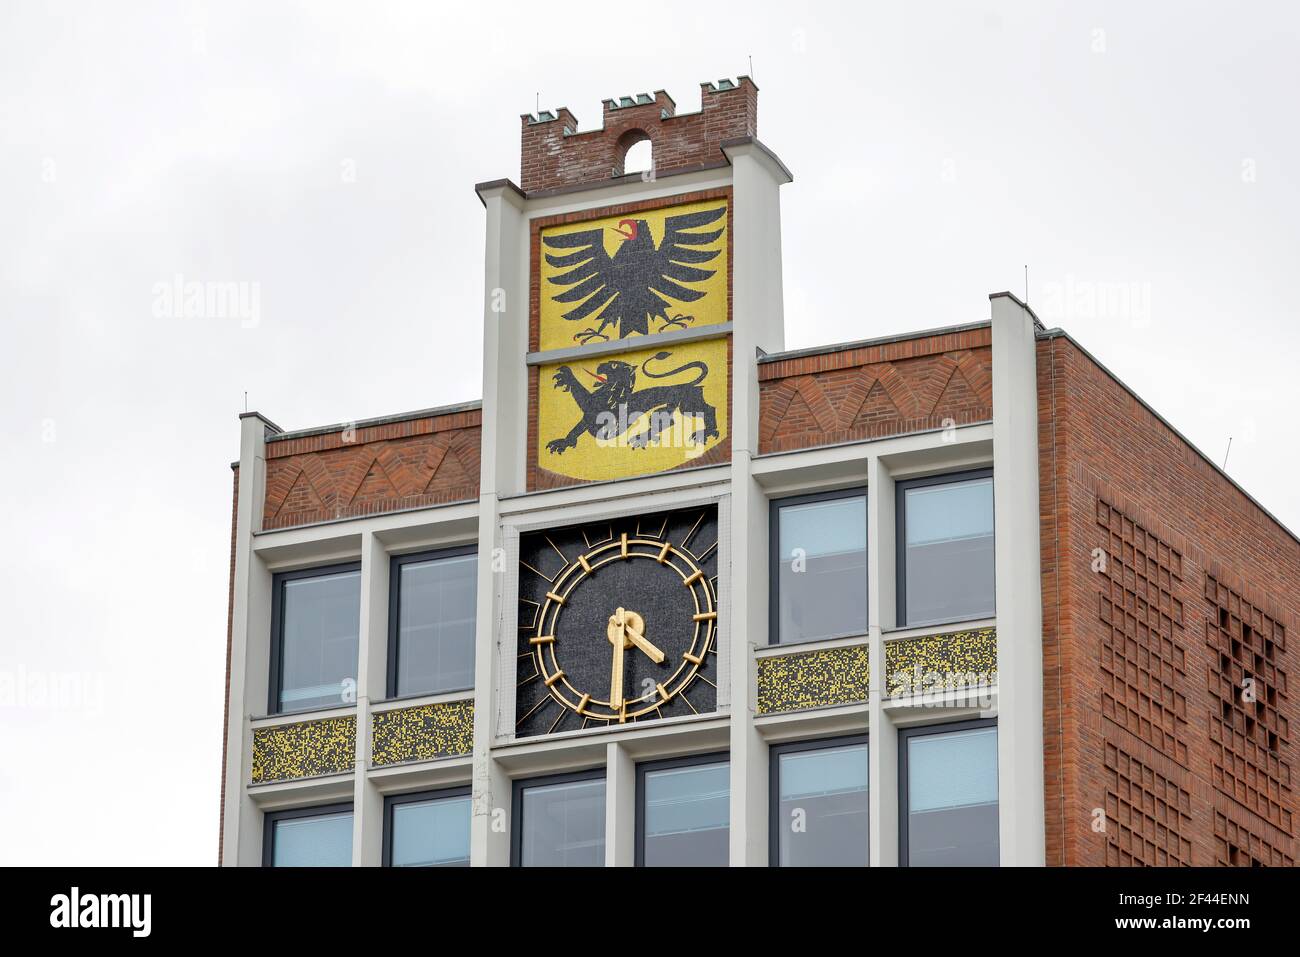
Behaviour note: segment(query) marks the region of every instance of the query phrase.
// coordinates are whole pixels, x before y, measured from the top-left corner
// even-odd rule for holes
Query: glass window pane
[[[779,633],[774,640],[781,642],[812,640],[867,633],[866,579],[866,496],[853,497],[778,507],[778,569]]]
[[[520,841],[520,862],[521,866],[603,867],[605,863],[605,784],[604,778],[584,781],[526,787],[521,790],[522,810],[522,831]]]
[[[392,807],[391,864],[395,867],[440,867],[469,866],[471,800],[469,796],[463,796],[397,804]]]
[[[473,686],[477,556],[472,554],[404,564],[400,566],[396,694],[401,695],[431,693],[468,688]]]
[[[783,866],[868,866],[868,763],[867,744],[780,754],[778,774],[779,806],[779,863]]]
[[[360,572],[353,571],[286,581],[282,585],[282,617],[279,708],[284,712],[336,706],[347,703],[346,698],[354,694],[358,655]]]
[[[353,814],[349,811],[315,816],[280,819],[273,823],[273,867],[350,867],[352,862]]]
[[[904,497],[906,512],[906,625],[918,625],[934,622],[989,617],[994,613],[994,538],[992,478],[906,489]]]
[[[729,858],[729,762],[647,772],[644,778],[644,866],[727,866]]]
[[[997,766],[997,728],[990,727],[949,733],[917,736],[908,739],[908,858],[912,866],[998,866],[999,860]]]

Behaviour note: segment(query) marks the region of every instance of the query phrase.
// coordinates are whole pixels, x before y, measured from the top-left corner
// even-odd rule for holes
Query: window
[[[605,866],[605,822],[606,792],[604,768],[598,770],[514,782],[513,809],[514,820],[512,857],[515,866],[600,867]]]
[[[389,697],[445,692],[473,688],[477,577],[477,547],[466,547],[398,557],[391,560],[388,677]]]
[[[355,702],[360,612],[360,564],[356,563],[275,575],[273,580],[270,712],[276,714],[338,706]]]
[[[868,866],[868,747],[866,735],[773,746],[770,753],[771,792],[770,815],[771,838],[770,861],[775,866]]]
[[[775,500],[771,507],[770,642],[787,643],[867,634],[866,492],[862,488]]]
[[[994,614],[994,531],[992,470],[983,470],[955,476],[949,475],[897,483],[897,521],[898,623],[900,627],[985,618]]]
[[[900,731],[900,811],[904,818],[900,825],[900,862],[907,866],[997,866],[999,862],[999,814],[996,722],[991,719]]]
[[[638,788],[636,866],[726,866],[729,861],[729,763],[725,755],[711,755],[637,765]]]
[[[385,797],[385,822],[383,852],[383,865],[387,867],[447,867],[470,866],[470,834],[471,800],[469,787]]]
[[[350,803],[266,813],[263,846],[263,867],[350,867],[352,862],[353,813]]]

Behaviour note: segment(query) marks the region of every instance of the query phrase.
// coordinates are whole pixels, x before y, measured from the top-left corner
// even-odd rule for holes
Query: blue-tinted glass
[[[605,862],[605,783],[603,779],[526,787],[521,790],[522,810],[522,833],[520,839],[520,862],[521,866],[603,867]]]
[[[997,728],[990,727],[971,730],[919,736],[908,738],[908,862],[915,866],[997,866],[999,843],[998,839]]]
[[[786,642],[814,640],[867,633],[866,572],[866,500],[864,495],[795,505],[784,505],[778,509],[779,563],[778,573],[779,633],[773,641]]]
[[[783,866],[866,866],[868,862],[868,746],[862,744],[781,754],[779,758],[779,863]]]
[[[729,859],[729,762],[647,772],[644,779],[644,861],[646,866],[726,866]]]
[[[360,607],[360,573],[354,571],[286,581],[282,585],[282,615],[279,711],[288,712],[343,705],[355,699]]]
[[[471,554],[400,565],[400,597],[398,615],[397,694],[404,695],[441,692],[473,687],[477,556]]]
[[[316,816],[281,819],[273,823],[273,867],[351,867],[352,850],[353,814],[349,811]]]
[[[994,613],[994,540],[992,479],[985,478],[954,483],[910,488],[905,491],[906,623],[910,625],[989,617]]]
[[[394,867],[408,866],[439,867],[469,865],[470,843],[470,797],[462,796],[397,804],[392,809],[391,862]]]

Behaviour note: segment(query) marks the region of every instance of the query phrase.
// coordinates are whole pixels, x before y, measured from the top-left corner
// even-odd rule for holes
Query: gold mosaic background
[[[251,780],[253,784],[339,773],[349,773],[354,769],[355,758],[356,716],[344,716],[315,721],[254,729]]]
[[[432,760],[471,753],[473,745],[474,706],[471,700],[430,704],[398,710],[375,713],[373,717],[372,762],[374,766],[383,766],[412,761]]]
[[[865,644],[848,647],[825,649],[813,652],[760,658],[757,662],[758,714],[785,712],[867,701],[869,692],[869,649]]]
[[[979,629],[886,642],[886,694],[891,697],[946,688],[971,687],[995,683],[997,679],[996,628]],[[919,668],[921,686],[914,689]]]

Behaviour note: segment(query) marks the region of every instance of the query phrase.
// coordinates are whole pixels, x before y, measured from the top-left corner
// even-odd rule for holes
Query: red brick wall
[[[262,528],[274,529],[328,520],[476,499],[479,493],[481,410],[471,409],[358,429],[352,434],[342,431],[267,442],[267,475]]]
[[[538,122],[526,113],[522,118],[521,147],[521,186],[525,192],[583,185],[597,185],[623,173],[623,156],[631,143],[648,137],[653,145],[654,167],[659,176],[697,166],[725,162],[719,146],[728,140],[756,136],[758,88],[746,77],[741,77],[733,90],[719,90],[711,84],[702,84],[702,111],[678,116],[675,105],[665,92],[657,92],[650,103],[618,107],[612,99],[604,102],[601,129],[577,132],[578,121],[567,108],[557,111],[555,119]]]
[[[959,425],[989,421],[992,415],[991,332],[988,327],[760,363],[760,453],[778,452],[945,427],[945,419]]]
[[[1300,668],[1291,638],[1300,610],[1300,545],[1067,338],[1058,337],[1038,342],[1041,537],[1043,569],[1046,841],[1048,863],[1072,865],[1294,863],[1296,701],[1285,684]],[[1242,700],[1243,674],[1255,676],[1255,702]],[[1094,571],[1094,548],[1103,550],[1105,571]]]

